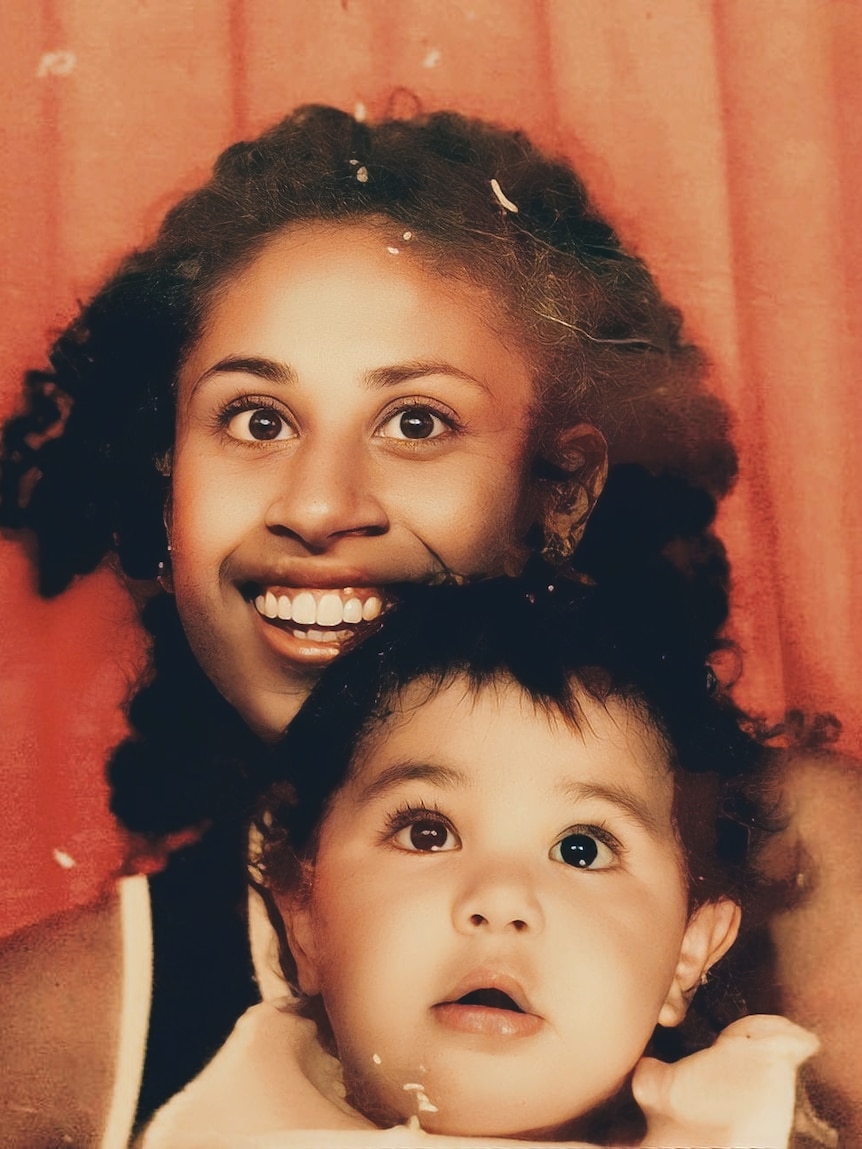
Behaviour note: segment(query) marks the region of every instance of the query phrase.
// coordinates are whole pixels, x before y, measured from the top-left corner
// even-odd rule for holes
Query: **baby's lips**
[[[794,1066],[798,1066],[819,1051],[820,1042],[816,1035],[782,1016],[769,1014],[754,1014],[742,1018],[726,1027],[718,1037],[716,1044],[732,1042],[756,1043],[755,1047],[749,1047],[749,1052],[766,1052],[772,1058],[781,1058]]]

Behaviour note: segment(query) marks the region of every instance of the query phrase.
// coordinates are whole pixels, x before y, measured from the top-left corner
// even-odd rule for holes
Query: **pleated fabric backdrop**
[[[853,0],[312,0],[9,0],[0,19],[0,258],[3,266],[0,415],[13,410],[23,369],[43,364],[47,340],[125,250],[151,233],[169,202],[197,183],[220,148],[271,123],[298,103],[320,101],[379,114],[402,87],[428,110],[449,107],[527,129],[541,144],[569,154],[627,240],[646,258],[714,362],[714,387],[735,410],[743,473],[720,521],[734,564],[734,631],[747,655],[741,694],[746,704],[776,717],[789,705],[838,712],[847,750],[859,752],[862,739],[862,596],[853,576],[862,569],[862,390],[862,328],[855,314],[862,294],[862,231],[855,207],[862,166],[862,5]],[[38,600],[22,544],[0,545],[0,933],[90,897],[117,868],[123,845],[105,810],[103,759],[124,728],[119,708],[140,664],[142,645],[130,604],[109,573],[96,574],[51,604]]]

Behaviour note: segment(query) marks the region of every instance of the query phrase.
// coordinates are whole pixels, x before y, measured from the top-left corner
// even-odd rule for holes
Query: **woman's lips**
[[[355,638],[361,625],[374,621],[383,610],[383,594],[378,588],[368,587],[321,588],[284,586],[272,584],[252,587],[245,596],[263,621],[262,632],[265,641],[280,658],[312,667],[325,665],[339,654],[344,644]]]

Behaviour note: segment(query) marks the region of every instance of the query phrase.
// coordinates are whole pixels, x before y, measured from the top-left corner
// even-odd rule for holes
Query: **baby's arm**
[[[713,1046],[672,1065],[645,1057],[636,1068],[632,1085],[634,1096],[647,1118],[647,1133],[642,1144],[651,1147],[710,1146],[716,1149],[732,1149],[739,1146],[756,1146],[760,1149],[786,1149],[793,1127],[798,1066],[817,1051],[819,1042],[812,1034],[784,1018],[772,1015],[752,1015],[727,1026]]]

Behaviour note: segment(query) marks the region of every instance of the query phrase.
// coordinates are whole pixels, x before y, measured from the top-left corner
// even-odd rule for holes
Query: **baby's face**
[[[379,614],[387,583],[428,579],[447,570],[457,574],[500,573],[511,544],[524,530],[527,443],[533,392],[528,364],[490,325],[488,300],[477,287],[426,269],[398,227],[300,225],[274,238],[214,299],[201,337],[180,372],[170,520],[174,585],[178,607],[195,654],[222,693],[262,735],[275,735],[285,727],[320,671],[363,623]]]
[[[672,818],[673,784],[666,753],[658,736],[631,707],[612,701],[606,708],[584,697],[581,731],[538,710],[515,685],[497,684],[474,695],[458,680],[429,699],[422,683],[409,689],[398,714],[362,746],[352,779],[338,793],[323,825],[308,899],[286,910],[304,991],[322,994],[354,1102],[381,1124],[417,1113],[425,1129],[453,1134],[522,1135],[560,1129],[616,1092],[641,1055],[658,1020],[675,1025],[691,971],[682,957],[687,940],[687,890]]]

